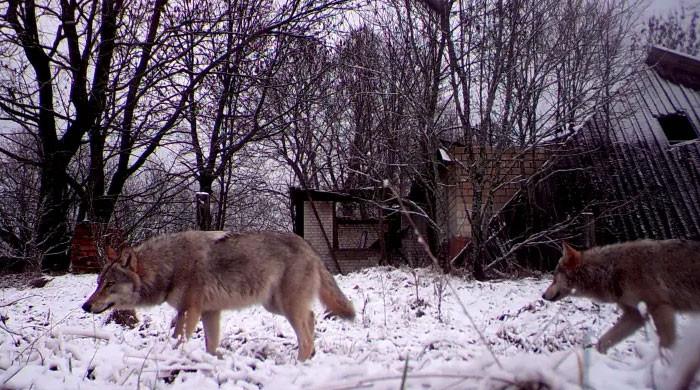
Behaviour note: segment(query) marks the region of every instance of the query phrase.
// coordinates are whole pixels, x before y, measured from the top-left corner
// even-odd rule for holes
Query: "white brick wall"
[[[376,266],[379,260],[379,255],[378,251],[363,249],[356,249],[363,231],[367,231],[367,245],[372,244],[378,237],[376,225],[362,225],[349,224],[343,226],[343,230],[338,231],[341,249],[336,252],[336,259],[345,273],[372,266]],[[319,254],[330,271],[336,273],[340,271],[334,260],[313,209],[311,203],[307,201],[304,205],[304,237]],[[334,202],[326,201],[313,201],[314,205],[329,241],[333,246],[334,223],[333,225]]]
[[[331,271],[337,272],[337,268],[334,263],[328,246],[324,237],[323,233],[314,213],[311,203],[307,201],[304,204],[304,237],[319,254]],[[333,202],[327,201],[315,201],[313,202],[326,234],[332,246],[333,240]]]

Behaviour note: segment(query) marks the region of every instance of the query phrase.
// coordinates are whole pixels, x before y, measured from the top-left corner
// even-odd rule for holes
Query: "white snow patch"
[[[316,354],[309,362],[296,362],[297,345],[293,330],[283,317],[270,314],[259,306],[222,315],[222,360],[205,353],[201,325],[191,340],[175,349],[169,325],[175,311],[166,305],[139,310],[140,323],[134,330],[103,322],[106,316],[87,314],[79,308],[95,286],[95,275],[71,275],[57,277],[42,289],[5,289],[0,292],[0,389],[44,389],[73,388],[90,389],[145,388],[326,389],[355,388],[395,389],[400,387],[404,372],[407,368],[406,388],[498,388],[524,382],[544,383],[556,389],[573,389],[586,385],[596,389],[646,389],[666,383],[671,372],[665,359],[659,359],[656,336],[650,324],[603,356],[587,346],[611,326],[619,314],[613,305],[597,305],[585,299],[572,299],[557,303],[544,302],[539,298],[549,281],[533,279],[495,282],[475,282],[453,277],[449,279],[489,344],[485,347],[452,293],[435,287],[440,275],[426,269],[412,271],[382,267],[337,277],[340,286],[356,306],[357,318],[353,323],[316,316]],[[689,321],[684,317],[678,318],[682,326]],[[314,312],[323,313],[320,304]]]

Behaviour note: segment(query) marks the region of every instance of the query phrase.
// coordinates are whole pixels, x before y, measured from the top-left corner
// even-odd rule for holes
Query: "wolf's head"
[[[562,242],[562,255],[555,270],[553,280],[551,284],[542,295],[543,299],[551,301],[556,301],[572,294],[575,289],[571,282],[571,273],[581,265],[581,253],[567,244],[566,242]]]
[[[130,248],[124,249],[119,256],[110,248],[108,248],[108,262],[99,275],[97,288],[82,306],[85,311],[93,313],[100,313],[112,307],[119,309],[130,309],[135,307],[139,302],[140,277],[137,271],[137,264],[138,260],[135,252]]]

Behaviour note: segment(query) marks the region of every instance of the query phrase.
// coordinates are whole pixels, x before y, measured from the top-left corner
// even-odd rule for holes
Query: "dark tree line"
[[[500,210],[493,200],[499,188],[511,184],[527,190],[525,172],[529,154],[550,140],[570,133],[597,109],[614,101],[637,61],[626,41],[633,36],[638,4],[632,1],[456,0],[354,2],[347,0],[223,1],[65,0],[55,1],[4,1],[0,6],[0,192],[0,256],[21,259],[41,259],[44,270],[65,270],[72,226],[84,220],[116,225],[134,240],[168,230],[194,227],[193,193],[197,191],[211,194],[213,209],[208,226],[215,229],[289,228],[288,185],[334,190],[376,188],[376,199],[385,199],[384,182],[415,200],[414,208],[427,222],[426,238],[433,253],[440,254],[447,236],[462,232],[447,223],[449,210],[444,161],[437,151],[449,144],[462,144],[469,157],[460,167],[462,178],[470,183],[469,203],[460,211],[468,222],[473,243],[467,256],[477,272],[483,272],[486,247],[494,240],[489,229]],[[667,18],[651,18],[638,41],[669,44],[692,51],[697,45],[697,11],[682,11]],[[505,166],[517,167],[522,174],[514,175]]]
[[[1,5],[0,45],[4,86],[0,92],[0,107],[4,124],[2,155],[35,171],[39,182],[31,242],[45,270],[65,270],[72,223],[83,218],[98,222],[110,221],[129,180],[151,162],[160,158],[156,154],[178,140],[187,117],[196,134],[197,128],[191,113],[210,112],[211,107],[197,101],[205,89],[219,95],[211,128],[210,148],[199,147],[196,137],[191,142],[198,157],[197,178],[203,190],[211,191],[212,176],[220,174],[238,148],[249,140],[261,125],[259,118],[265,94],[265,82],[290,41],[320,34],[324,26],[332,26],[327,19],[343,8],[346,1],[227,2],[98,0],[90,1],[65,0],[58,2],[10,1]],[[228,122],[232,118],[248,121],[246,129]],[[234,129],[243,133],[223,137],[218,134]],[[228,112],[231,106],[245,108],[246,112]],[[241,91],[247,91],[242,104],[238,101]]]

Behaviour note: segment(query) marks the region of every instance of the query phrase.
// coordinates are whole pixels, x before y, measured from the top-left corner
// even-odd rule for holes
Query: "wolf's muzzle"
[[[101,313],[109,309],[114,306],[114,303],[111,303],[106,306],[102,309],[98,310],[95,309],[92,304],[88,301],[82,305],[82,309],[87,312],[97,314]]]

